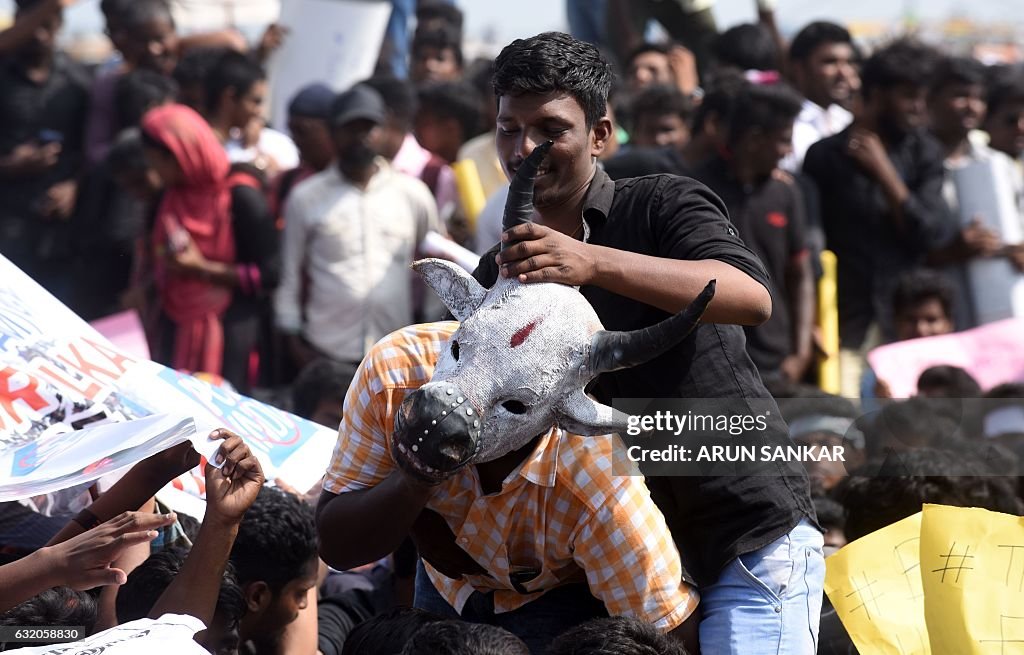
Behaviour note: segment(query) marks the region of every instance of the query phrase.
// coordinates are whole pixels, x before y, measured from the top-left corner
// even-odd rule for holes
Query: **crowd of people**
[[[306,494],[269,480],[240,436],[220,430],[219,468],[206,466],[206,514],[200,521],[155,502],[155,492],[200,461],[187,443],[143,461],[84,508],[50,512],[41,498],[0,505],[0,626],[77,625],[94,632],[147,616],[190,614],[208,626],[195,640],[211,653],[429,654],[854,653],[855,648],[822,593],[825,554],[936,503],[1022,514],[1024,493],[1017,461],[1024,455],[1024,379],[985,388],[964,368],[944,364],[923,371],[914,398],[897,398],[866,360],[878,345],[957,333],[989,323],[991,297],[1024,281],[1024,73],[1018,65],[989,66],[907,36],[865,48],[839,23],[817,21],[784,38],[771,2],[757,1],[758,21],[719,30],[708,2],[650,0],[567,1],[571,35],[552,32],[513,41],[494,60],[463,57],[463,11],[447,0],[396,0],[376,73],[346,90],[313,83],[289,98],[286,132],[266,124],[267,60],[292,34],[273,24],[253,46],[232,30],[178,35],[169,0],[102,0],[106,31],[117,55],[95,68],[73,61],[56,47],[66,0],[18,0],[15,22],[0,35],[0,252],[87,321],[134,308],[143,321],[154,361],[208,376],[340,432],[322,483]],[[416,390],[459,361],[458,323],[471,313],[452,294],[471,280],[424,281],[409,269],[431,238],[449,239],[481,255],[473,277],[484,290],[506,278],[577,286],[608,330],[642,331],[691,305],[714,278],[715,294],[693,334],[650,359],[606,370],[586,389],[591,398],[727,399],[778,406],[763,430],[730,443],[842,447],[845,457],[715,477],[613,476],[614,445],[563,417],[523,443],[427,476],[394,446],[412,420]],[[824,346],[817,322],[822,250],[837,256],[840,394],[823,392],[815,364]],[[552,142],[537,176],[530,224],[503,224],[513,176],[545,141]],[[979,164],[1009,196],[1010,216],[963,215],[978,203],[958,174]],[[475,216],[453,168],[470,162],[487,202]],[[522,393],[493,407],[511,425],[537,401]],[[670,40],[645,41],[653,21]],[[971,279],[985,263],[987,289]],[[512,336],[517,348],[536,325]]]

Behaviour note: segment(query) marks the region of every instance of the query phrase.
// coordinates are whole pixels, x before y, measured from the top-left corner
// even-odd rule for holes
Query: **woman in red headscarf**
[[[258,340],[261,305],[275,284],[279,265],[278,238],[271,214],[254,178],[246,174],[233,174],[225,151],[203,117],[184,105],[164,105],[147,112],[141,124],[147,160],[163,181],[165,189],[156,214],[151,240],[162,312],[156,350],[158,358],[177,369],[220,374],[241,389],[247,388],[250,355]]]

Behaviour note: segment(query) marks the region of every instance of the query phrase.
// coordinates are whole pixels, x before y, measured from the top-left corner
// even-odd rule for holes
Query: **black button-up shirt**
[[[781,467],[766,475],[652,477],[647,480],[652,495],[664,514],[690,574],[700,585],[713,583],[724,566],[738,555],[754,551],[789,532],[804,517],[814,517],[805,474]],[[668,175],[657,175],[613,181],[603,172],[598,170],[585,199],[583,213],[590,232],[588,243],[667,259],[724,261],[767,285],[766,273],[755,255],[743,243],[726,217],[723,203],[709,189],[692,179]],[[766,433],[755,438],[760,444],[790,445],[786,426],[747,354],[743,329],[737,325],[701,324],[690,338],[648,364],[599,376],[590,390],[599,401],[610,405],[613,399],[640,398],[729,398],[750,407],[753,400],[773,406]],[[662,310],[592,285],[580,288],[607,329],[627,331],[650,326],[670,316]],[[493,285],[500,273],[494,261],[497,245],[482,257],[474,276],[486,287]]]
[[[924,131],[911,132],[887,150],[889,157],[911,194],[902,208],[905,230],[897,229],[881,186],[846,153],[851,128],[814,144],[806,155],[803,170],[816,184],[820,192],[822,219],[826,236],[826,247],[836,253],[838,261],[838,304],[841,344],[846,348],[860,348],[871,324],[877,320],[886,333],[891,333],[891,295],[896,278],[902,273],[921,264],[928,251],[949,240],[956,230],[952,215],[942,196],[944,175],[942,146]]]

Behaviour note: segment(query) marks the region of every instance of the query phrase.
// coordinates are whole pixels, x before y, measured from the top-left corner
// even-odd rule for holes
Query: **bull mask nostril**
[[[456,341],[452,341],[451,346],[451,352],[454,359],[458,361],[460,356],[460,352],[459,343]]]
[[[510,400],[502,403],[502,407],[507,411],[513,414],[521,415],[526,413],[527,409],[525,405],[522,402],[514,400]]]

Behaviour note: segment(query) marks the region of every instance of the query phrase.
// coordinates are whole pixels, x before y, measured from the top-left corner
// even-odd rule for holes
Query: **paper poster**
[[[94,321],[90,325],[121,351],[138,359],[150,359],[148,344],[142,323],[136,310],[122,312]]]
[[[925,613],[933,651],[937,655],[998,655],[1024,653],[1024,518],[979,509],[925,505],[921,525],[921,571],[925,596]]]
[[[207,627],[197,618],[186,615],[165,614],[158,619],[142,619],[126,623],[97,633],[82,640],[51,645],[20,648],[15,648],[6,652],[24,655],[122,655],[135,655],[139,653],[150,655],[207,655],[207,651],[194,641],[193,636]],[[45,632],[44,627],[37,632]]]
[[[931,653],[925,619],[924,598],[919,567],[919,546],[922,515],[919,513],[850,543],[826,560],[825,590],[840,619],[861,654],[868,655],[926,655]]]
[[[291,31],[282,48],[272,56],[269,68],[271,92],[271,125],[282,131],[286,130],[288,104],[297,91],[311,83],[322,83],[339,92],[347,89],[355,83],[371,77],[374,71],[393,3],[381,0],[284,0],[279,23]]]
[[[148,439],[163,439],[168,431],[193,439],[201,453],[209,450],[207,436],[214,428],[225,427],[244,437],[263,467],[268,479],[279,478],[303,492],[319,481],[329,461],[336,439],[336,432],[236,393],[152,362],[126,355],[0,255],[0,467],[0,488],[15,484],[22,494],[34,495],[71,472],[102,475],[116,463],[120,465],[146,457]],[[86,435],[60,436],[106,424],[131,422],[156,415],[167,416],[171,424],[141,423],[103,433],[92,448],[64,449],[65,440],[86,439]],[[46,456],[37,458],[31,484],[18,474],[32,447]],[[105,438],[111,434],[126,434],[138,428],[141,441]],[[187,420],[187,427],[171,428]]]
[[[878,379],[887,382],[894,398],[907,398],[917,394],[917,379],[923,371],[932,366],[948,365],[961,367],[973,376],[984,389],[1008,382],[1024,382],[1024,350],[1021,346],[1024,335],[1024,319],[1019,318],[995,322],[970,330],[951,334],[894,343],[874,349],[868,355],[868,360]]]

